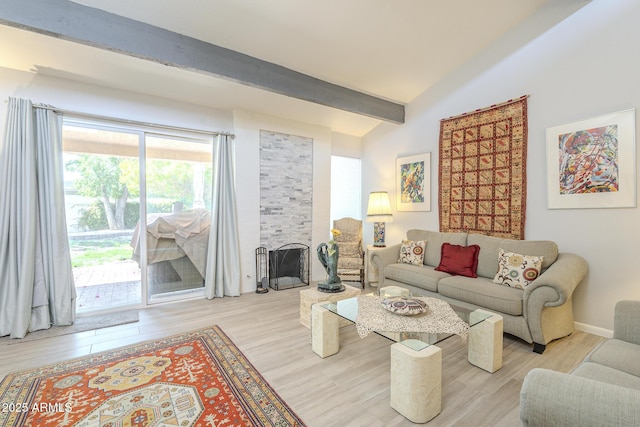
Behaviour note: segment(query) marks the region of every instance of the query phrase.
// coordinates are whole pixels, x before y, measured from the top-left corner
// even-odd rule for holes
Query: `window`
[[[344,157],[340,156],[332,156],[331,163],[331,224],[333,224],[333,220],[345,217],[350,217],[356,219],[362,219],[361,192],[361,160],[357,158]]]

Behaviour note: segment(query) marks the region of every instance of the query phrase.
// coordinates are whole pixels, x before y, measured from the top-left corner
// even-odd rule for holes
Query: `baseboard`
[[[590,333],[599,336],[607,338],[613,338],[613,331],[607,329],[601,328],[586,324],[577,322],[574,322],[574,328],[580,331]]]

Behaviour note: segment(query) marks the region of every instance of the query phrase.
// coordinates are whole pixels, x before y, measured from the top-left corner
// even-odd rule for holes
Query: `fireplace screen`
[[[309,269],[310,265],[309,254],[309,246],[298,243],[284,245],[277,249],[269,251],[269,285],[272,289],[277,290],[309,285]]]

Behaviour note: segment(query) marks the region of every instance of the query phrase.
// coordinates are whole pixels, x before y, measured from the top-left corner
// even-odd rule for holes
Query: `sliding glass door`
[[[63,142],[65,171],[64,178],[66,215],[73,270],[77,294],[77,312],[101,310],[130,305],[138,305],[142,302],[141,271],[137,262],[132,259],[133,249],[130,244],[134,229],[140,217],[140,204],[136,199],[140,189],[137,183],[130,180],[131,175],[137,174],[140,168],[139,157],[141,134],[81,123],[66,122],[63,127]]]
[[[63,126],[63,141],[65,169],[65,202],[74,276],[77,290],[77,312],[101,310],[194,296],[203,289],[211,205],[212,141],[210,136],[183,132],[159,132],[155,129],[119,125],[113,123],[65,118]]]
[[[203,289],[210,222],[211,194],[212,146],[210,141],[147,134],[145,140],[146,154],[145,173],[146,177],[147,241],[148,288],[150,301],[160,300],[167,297],[187,296],[195,291]]]

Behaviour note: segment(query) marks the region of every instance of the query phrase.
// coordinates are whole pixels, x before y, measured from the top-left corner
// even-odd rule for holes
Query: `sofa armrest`
[[[620,301],[615,305],[614,324],[614,338],[640,345],[640,301]]]
[[[393,264],[398,262],[400,252],[401,244],[396,244],[394,245],[385,247],[385,248],[375,250],[371,256],[371,261],[376,267],[378,271],[378,290],[384,285],[385,277],[384,273],[384,269],[386,265]]]
[[[525,301],[533,296],[538,291],[542,288],[548,287],[553,289],[553,297],[544,300],[544,306],[560,306],[570,299],[575,289],[586,275],[588,271],[588,265],[585,259],[578,255],[567,253],[559,253],[556,261],[525,289],[524,297]]]
[[[547,343],[542,333],[542,312],[545,307],[558,307],[570,301],[574,290],[587,274],[588,270],[588,265],[585,259],[577,255],[569,253],[559,253],[556,261],[525,289],[523,296],[523,305],[524,315],[529,325],[534,342],[542,344]]]
[[[520,395],[520,418],[524,427],[543,426],[551,427],[556,426],[635,426],[640,418],[640,391],[597,381],[581,377],[540,368],[535,368],[525,376]]]

